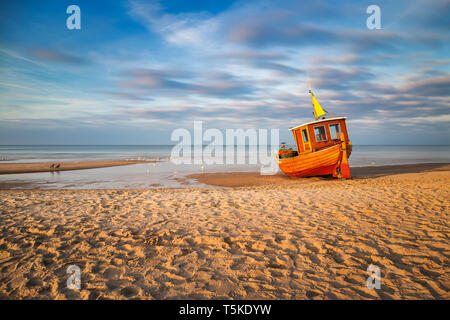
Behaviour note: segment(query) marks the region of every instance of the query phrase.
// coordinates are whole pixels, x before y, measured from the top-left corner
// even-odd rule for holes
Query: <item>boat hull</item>
[[[306,177],[315,176],[332,175],[339,178],[350,178],[350,172],[347,160],[348,157],[344,143],[340,143],[335,145],[318,151],[300,155],[291,158],[279,159],[278,163],[281,170],[287,175],[295,177]]]

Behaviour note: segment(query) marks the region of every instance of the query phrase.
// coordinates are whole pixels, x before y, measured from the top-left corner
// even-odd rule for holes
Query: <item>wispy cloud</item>
[[[169,70],[145,69],[136,69],[125,72],[125,77],[128,79],[120,82],[120,86],[131,89],[142,90],[148,90],[158,92],[165,91],[169,91],[173,93],[182,92],[186,94],[190,94],[207,96],[236,97],[253,91],[251,85],[244,83],[230,74],[223,72],[206,72],[201,74],[185,73],[179,71]]]
[[[167,41],[177,45],[205,45],[205,41],[212,37],[216,31],[217,23],[215,18],[205,12],[187,13],[171,14],[164,12],[164,9],[160,3],[153,1],[153,2],[133,0],[128,3],[129,10],[129,14],[134,18],[143,23],[151,32],[155,32],[164,37]]]
[[[54,50],[46,48],[32,48],[29,52],[32,57],[39,60],[44,61],[60,63],[69,64],[80,65],[89,64],[90,62],[88,59],[69,53]]]
[[[420,80],[404,84],[400,89],[402,91],[414,94],[414,95],[431,96],[435,96],[446,97],[450,96],[450,75],[439,77],[433,78]]]

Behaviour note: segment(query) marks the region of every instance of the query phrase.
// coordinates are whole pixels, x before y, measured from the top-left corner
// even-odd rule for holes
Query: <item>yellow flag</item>
[[[312,100],[314,111],[315,116],[316,120],[321,117],[325,115],[325,112],[321,106],[318,102],[311,90],[308,92],[310,92],[312,96]]]

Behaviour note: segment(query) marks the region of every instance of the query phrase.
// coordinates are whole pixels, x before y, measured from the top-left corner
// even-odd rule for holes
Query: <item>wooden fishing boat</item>
[[[352,149],[352,145],[349,139],[345,121],[347,117],[338,117],[324,118],[326,112],[317,101],[310,90],[312,96],[315,121],[290,128],[294,136],[297,148],[297,152],[288,153],[290,156],[286,157],[286,154],[280,150],[279,154],[284,154],[278,158],[279,167],[286,175],[297,177],[303,177],[331,175],[338,178],[351,178],[350,170],[348,162]]]

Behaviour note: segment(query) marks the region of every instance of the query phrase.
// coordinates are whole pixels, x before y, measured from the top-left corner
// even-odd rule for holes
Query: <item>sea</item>
[[[206,164],[207,161],[195,164],[175,164],[172,155],[174,145],[28,145],[0,145],[0,163],[54,162],[71,161],[118,160],[130,159],[141,160],[156,160],[156,163],[149,163],[103,168],[55,172],[12,174],[0,175],[0,183],[10,184],[14,188],[65,189],[120,189],[205,187],[203,185],[185,176],[193,173],[218,172],[259,172],[263,165],[259,162],[255,164],[249,157],[251,146],[234,146],[235,154],[244,156],[244,163],[240,163],[222,164]],[[450,145],[354,145],[349,162],[351,167],[376,166],[421,163],[450,163]],[[220,150],[221,146],[217,146],[216,150]],[[266,154],[270,157],[270,149]],[[225,154],[226,147],[222,147]]]

